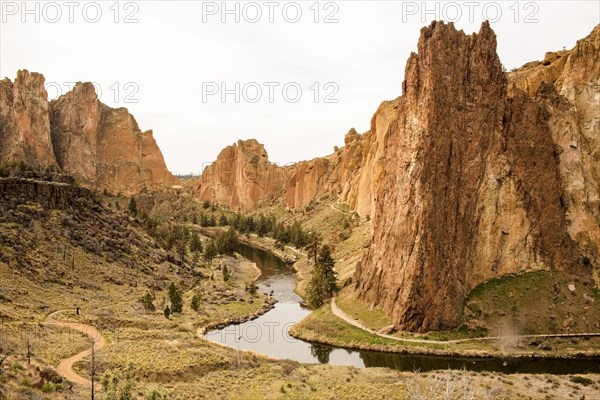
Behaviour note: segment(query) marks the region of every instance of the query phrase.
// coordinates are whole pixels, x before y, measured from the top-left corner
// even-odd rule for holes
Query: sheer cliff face
[[[292,208],[297,208],[305,206],[315,199],[325,194],[329,194],[332,198],[345,202],[362,217],[370,217],[374,206],[373,186],[383,171],[379,161],[383,151],[385,140],[382,135],[385,130],[369,131],[361,135],[352,129],[345,135],[345,146],[329,156],[299,163],[287,168],[286,205]]]
[[[375,185],[374,236],[371,247],[355,272],[356,287],[361,297],[370,303],[381,305],[392,317],[397,328],[418,331],[453,328],[458,325],[465,295],[476,285],[493,277],[524,270],[559,268],[589,276],[592,264],[597,264],[599,242],[592,226],[598,227],[598,144],[598,114],[589,110],[598,92],[597,37],[595,50],[586,40],[577,45],[596,55],[579,57],[585,67],[595,72],[568,72],[578,77],[572,89],[566,89],[565,84],[539,84],[533,99],[526,91],[532,90],[531,80],[521,87],[516,83],[507,97],[507,82],[496,53],[496,38],[488,24],[484,24],[478,34],[467,36],[450,25],[435,23],[422,30],[417,54],[412,54],[407,64],[403,96],[393,102],[397,110],[383,118],[375,116],[372,131],[377,131],[379,119],[385,121],[387,127],[383,178]],[[579,71],[574,55],[577,48],[563,66]],[[565,144],[575,140],[576,148]]]
[[[215,162],[203,171],[197,191],[197,195],[200,200],[204,200],[228,206],[235,209],[246,210],[253,208],[281,193],[285,186],[285,170],[269,162],[264,146],[253,139],[243,141],[241,140],[234,144],[223,149]]]
[[[47,95],[44,85],[44,77],[36,73],[30,73],[26,70],[18,72],[17,77],[14,83],[7,79],[0,80],[0,162],[13,163],[23,161],[29,164],[39,166],[56,165],[56,160],[53,153],[50,132]]]
[[[237,209],[247,210],[255,208],[270,200],[283,200],[286,206],[292,208],[300,208],[325,195],[346,202],[363,217],[369,216],[374,206],[373,183],[377,181],[382,169],[378,162],[382,152],[384,140],[378,136],[383,130],[374,133],[370,132],[360,135],[353,128],[345,137],[345,146],[329,156],[301,162],[290,166],[280,167],[270,162],[263,145],[254,140],[240,141],[222,150],[215,162],[204,170],[196,192],[199,199],[214,202]]]
[[[543,62],[527,64],[510,75],[509,80],[512,88],[527,91],[531,97],[536,95],[547,106],[549,131],[558,153],[560,175],[563,182],[563,200],[567,209],[566,215],[569,235],[588,259],[596,266],[600,266],[600,25],[586,38],[579,41],[573,50],[547,54]]]
[[[48,104],[43,75],[20,70],[14,84],[7,79],[0,81],[0,161],[12,163],[21,161],[35,165],[57,164],[67,173],[73,175],[80,184],[100,190],[107,189],[114,193],[135,194],[144,189],[173,184],[176,180],[167,169],[160,151],[150,131],[142,132],[131,114],[125,108],[113,109],[100,102],[91,83],[78,83],[73,90]]]

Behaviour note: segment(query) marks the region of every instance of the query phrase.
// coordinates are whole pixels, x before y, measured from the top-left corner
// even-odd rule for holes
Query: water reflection
[[[330,360],[330,354],[333,352],[334,348],[329,346],[317,344],[311,344],[310,349],[312,356],[316,358],[320,364],[328,364]]]
[[[369,351],[357,351],[301,341],[290,336],[288,330],[311,312],[300,305],[302,299],[294,291],[296,283],[296,276],[292,268],[270,253],[241,244],[237,250],[241,255],[257,264],[262,273],[257,283],[260,291],[264,293],[270,293],[278,302],[272,310],[255,320],[242,324],[208,332],[205,337],[240,350],[251,350],[271,357],[292,359],[299,362],[354,366],[359,367],[385,367],[393,369],[409,371],[417,370],[424,371],[444,369],[464,369],[476,371],[498,371],[506,373],[539,373],[570,374],[591,372],[600,373],[600,358],[574,359],[538,359],[524,358],[512,359],[448,357],[377,352]]]

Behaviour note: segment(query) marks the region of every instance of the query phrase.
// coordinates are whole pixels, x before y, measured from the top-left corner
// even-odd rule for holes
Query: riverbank
[[[499,358],[507,357],[516,358],[524,357],[531,358],[551,358],[574,359],[579,358],[600,357],[600,338],[596,337],[566,338],[537,338],[527,339],[508,336],[488,341],[475,340],[456,343],[446,343],[434,339],[429,343],[419,343],[377,336],[350,324],[334,315],[331,310],[331,303],[327,303],[290,329],[290,334],[297,339],[324,344],[336,347],[403,354],[413,354],[458,357]]]

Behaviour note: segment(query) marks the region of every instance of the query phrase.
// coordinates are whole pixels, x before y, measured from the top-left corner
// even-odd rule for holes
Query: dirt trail
[[[106,346],[106,340],[99,330],[92,326],[80,323],[60,321],[55,319],[54,316],[58,313],[66,310],[60,310],[51,314],[47,317],[45,322],[46,324],[64,327],[83,333],[90,337],[90,339],[94,341],[94,351],[98,351]],[[72,382],[88,387],[92,385],[91,381],[77,374],[73,369],[73,365],[87,356],[91,353],[92,348],[90,348],[60,361],[57,370],[63,377]]]
[[[335,296],[331,300],[331,309],[333,314],[348,323],[360,329],[381,337],[402,342],[433,344],[453,344],[474,341],[480,341],[497,340],[503,338],[500,336],[491,336],[472,338],[448,340],[444,341],[438,340],[416,339],[412,338],[403,338],[377,332],[369,328],[356,319],[348,315],[336,306]],[[596,332],[586,332],[584,333],[569,333],[547,334],[525,335],[520,335],[519,338],[545,338],[568,337],[600,336],[600,333]]]
[[[400,338],[393,336],[377,332],[369,328],[357,320],[351,317],[336,306],[335,296],[331,300],[331,309],[333,314],[339,318],[352,325],[358,328],[368,332],[374,335],[394,340],[405,342],[419,343],[440,344],[456,343],[462,341],[460,340],[439,341],[435,340],[416,339],[404,338]]]

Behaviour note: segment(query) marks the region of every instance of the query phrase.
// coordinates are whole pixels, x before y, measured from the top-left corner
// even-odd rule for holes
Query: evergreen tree
[[[169,306],[167,305],[164,310],[164,314],[165,318],[169,318],[171,312]]]
[[[151,294],[150,293],[146,293],[140,300],[146,311],[147,312],[154,312],[156,309],[153,303],[153,298]]]
[[[214,240],[210,240],[210,241],[206,247],[204,256],[206,260],[211,260],[217,256],[217,251]]]
[[[226,226],[230,223],[229,222],[227,218],[224,214],[223,214],[220,215],[219,224],[221,226]]]
[[[231,226],[227,231],[218,235],[215,241],[216,250],[218,254],[225,254],[229,255],[233,254],[238,243],[237,235],[235,229]]]
[[[214,214],[212,214],[209,219],[208,222],[208,226],[212,227],[217,226],[217,223],[216,218]]]
[[[307,290],[307,301],[310,306],[314,308],[320,307],[324,302],[324,301],[332,296],[336,289],[336,274],[334,268],[334,261],[332,257],[328,246],[322,246],[319,252],[315,266],[311,274],[311,278]]]
[[[133,196],[130,200],[129,206],[129,210],[131,214],[135,216],[137,213],[137,205],[136,201],[134,197]]]
[[[181,313],[183,309],[183,304],[182,297],[180,292],[176,287],[174,283],[171,283],[170,287],[169,288],[169,293],[168,293],[171,304],[171,310],[169,310],[173,313]]]
[[[190,244],[190,251],[195,253],[196,252],[201,252],[202,250],[202,245],[198,235],[197,232],[194,232],[191,239]]]
[[[199,293],[194,293],[194,294],[191,301],[191,306],[190,304],[191,309],[197,312],[199,309],[200,305],[201,297]]]
[[[229,280],[231,276],[228,268],[226,267],[228,266],[223,266],[222,274],[223,276],[223,281],[226,282]]]
[[[202,227],[206,227],[209,226],[209,221],[208,217],[205,213],[201,213],[200,220],[200,224]]]

